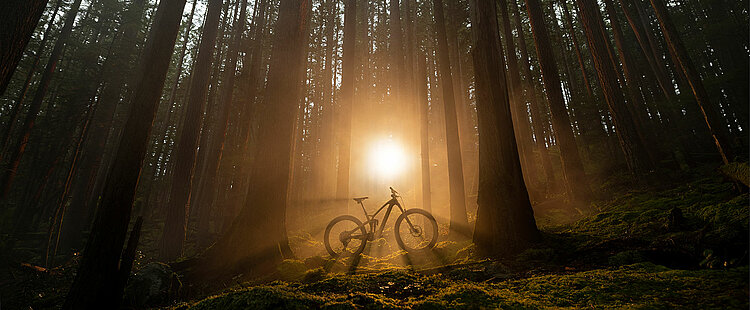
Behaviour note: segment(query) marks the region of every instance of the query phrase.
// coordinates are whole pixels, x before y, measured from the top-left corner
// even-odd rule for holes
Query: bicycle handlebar
[[[399,196],[397,191],[394,189],[392,188],[394,187],[389,187],[389,188],[391,192],[392,197],[394,197],[394,198]]]

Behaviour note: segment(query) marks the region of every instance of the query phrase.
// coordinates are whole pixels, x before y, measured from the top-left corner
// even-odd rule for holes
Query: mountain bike
[[[359,197],[352,199],[361,206],[365,216],[365,222],[360,221],[357,217],[350,215],[342,215],[333,219],[326,228],[324,236],[324,243],[327,251],[333,257],[337,257],[347,252],[353,255],[358,255],[363,252],[367,242],[381,237],[392,210],[396,207],[401,211],[401,215],[396,219],[394,232],[397,243],[400,248],[411,253],[417,253],[427,251],[435,246],[438,236],[438,226],[434,217],[428,212],[422,209],[405,209],[402,205],[398,192],[390,187],[391,199],[386,202],[373,214],[369,215],[363,202],[370,197]],[[385,212],[381,223],[376,217],[385,208]]]

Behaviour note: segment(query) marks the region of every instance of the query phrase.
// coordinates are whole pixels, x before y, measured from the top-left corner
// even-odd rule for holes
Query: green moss
[[[198,310],[203,309],[222,309],[226,310],[243,309],[308,309],[322,306],[326,302],[325,298],[291,289],[283,286],[258,286],[247,289],[228,293],[212,297],[200,302],[190,309]]]
[[[626,265],[630,264],[644,262],[646,259],[643,254],[639,251],[633,250],[628,250],[615,254],[608,258],[609,265],[616,266]]]
[[[458,280],[449,280],[439,275],[431,276],[421,275],[410,272],[391,272],[354,276],[338,275],[307,285],[276,283],[271,285],[259,286],[233,291],[206,299],[194,305],[192,309],[304,309],[311,308],[344,309],[486,309],[498,308],[521,309],[560,308],[620,308],[743,309],[748,307],[747,283],[748,267],[719,270],[675,270],[649,263],[640,263],[609,269],[601,269],[565,274],[551,274],[495,283]]]
[[[298,260],[286,259],[280,263],[277,267],[278,272],[281,279],[288,281],[293,281],[301,279],[305,274],[307,270],[307,267],[304,262]]]

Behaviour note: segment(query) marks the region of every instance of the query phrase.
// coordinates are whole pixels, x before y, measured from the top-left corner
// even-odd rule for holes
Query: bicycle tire
[[[343,250],[340,254],[334,251],[329,239],[331,231],[336,224],[343,221],[350,221],[356,224],[363,236],[367,235],[367,231],[361,221],[355,217],[350,215],[343,215],[335,218],[327,225],[324,236],[324,244],[329,254],[333,257],[337,257],[343,253]],[[366,245],[368,238],[361,238],[361,244],[355,249],[354,254],[355,256],[362,253]]]
[[[437,223],[435,219],[430,213],[425,210],[421,209],[408,209],[398,217],[395,223],[394,231],[397,243],[400,248],[408,252],[412,253],[416,253],[426,251],[432,249],[436,245],[438,236],[438,227]],[[417,214],[422,215],[430,222],[431,226],[432,238],[425,247],[417,249],[412,249],[406,246],[403,241],[399,227],[404,220],[411,215],[415,215]]]

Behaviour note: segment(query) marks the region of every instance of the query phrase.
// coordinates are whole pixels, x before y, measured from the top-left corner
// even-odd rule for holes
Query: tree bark
[[[200,258],[201,264],[195,269],[188,272],[190,277],[205,279],[222,279],[237,274],[258,274],[274,270],[276,264],[280,263],[283,257],[280,244],[285,241],[285,221],[291,162],[296,120],[299,107],[306,38],[308,34],[308,21],[311,4],[309,0],[292,0],[280,2],[279,16],[274,33],[274,40],[266,90],[265,105],[259,125],[258,144],[265,148],[257,150],[250,176],[251,181],[244,206],[228,231],[210,248]]]
[[[0,5],[0,29],[4,29],[0,34],[0,72],[0,95],[4,94],[14,72],[23,55],[23,53],[46,7],[48,0],[9,0],[3,1]]]
[[[117,106],[121,101],[123,89],[130,75],[122,73],[132,71],[132,59],[136,52],[137,37],[141,26],[145,0],[135,0],[123,14],[121,35],[112,54],[108,59],[105,69],[105,82],[98,99],[97,107],[94,113],[91,126],[95,130],[89,130],[87,141],[88,146],[78,172],[80,176],[79,184],[73,195],[70,205],[70,210],[66,221],[63,225],[62,242],[63,248],[74,248],[79,249],[83,244],[83,232],[88,226],[87,220],[91,209],[90,197],[96,187],[95,182],[101,170],[106,170],[107,166],[103,164],[108,142],[113,138],[114,134],[110,134]],[[94,193],[98,197],[99,193]]]
[[[118,308],[120,302],[117,298],[116,278],[120,269],[119,263],[131,215],[138,179],[147,148],[149,136],[169,65],[178,31],[185,0],[162,0],[157,11],[151,38],[141,60],[142,69],[138,70],[139,78],[131,101],[132,109],[124,128],[124,133],[113,161],[113,165],[105,183],[100,206],[85,249],[77,275],[68,293],[63,309]]]
[[[421,177],[422,181],[421,185],[422,195],[422,208],[428,211],[432,210],[431,201],[431,184],[430,163],[429,140],[429,118],[428,120],[429,111],[428,82],[426,70],[426,57],[421,55],[418,59],[418,73],[417,78],[420,78],[417,82],[419,110],[420,114],[420,133]]]
[[[8,166],[3,174],[0,184],[0,200],[6,198],[25,150],[37,117],[40,111],[49,86],[65,46],[70,36],[74,22],[82,1],[80,0],[75,0],[66,14],[65,18],[65,22],[58,36],[39,83],[22,126],[21,131],[10,152]],[[0,91],[4,91],[6,81],[0,80]],[[5,70],[4,64],[0,70],[0,74]],[[9,62],[8,65],[13,65],[13,70],[16,65]],[[17,43],[7,45],[12,46]],[[0,79],[4,78],[1,74]],[[10,56],[1,56],[4,58]]]
[[[450,234],[456,237],[461,236],[468,237],[470,233],[466,211],[465,185],[464,181],[462,157],[461,153],[455,102],[454,90],[450,65],[442,0],[432,0],[435,26],[437,37],[437,54],[439,66],[440,82],[443,93],[443,101],[445,109],[445,121],[450,193]]]
[[[341,90],[341,103],[339,109],[339,128],[338,143],[339,149],[338,160],[336,197],[346,199],[349,195],[350,170],[351,152],[351,131],[352,109],[355,99],[355,88],[357,52],[356,47],[357,23],[357,0],[345,0],[344,22],[343,63],[342,81]]]
[[[669,48],[677,60],[679,66],[685,75],[695,97],[722,161],[726,164],[734,160],[734,153],[730,144],[726,131],[726,127],[721,127],[721,121],[710,101],[709,96],[703,84],[702,80],[693,63],[683,43],[678,31],[672,21],[666,6],[662,0],[650,0],[662,30],[665,39]]]
[[[247,0],[242,0],[238,17],[238,22],[234,27],[234,38],[230,45],[227,58],[227,62],[223,77],[224,84],[223,93],[220,98],[220,106],[216,123],[218,126],[212,133],[210,148],[207,152],[208,160],[206,168],[206,175],[203,176],[204,180],[199,209],[198,230],[198,244],[201,248],[209,245],[208,234],[211,212],[218,187],[216,183],[216,178],[223,156],[226,143],[229,120],[233,99],[237,62],[239,47],[242,41],[242,36],[245,26],[247,6]]]
[[[550,187],[554,181],[554,174],[551,161],[548,150],[544,143],[543,134],[544,136],[543,121],[540,112],[539,105],[540,103],[536,95],[536,87],[532,77],[530,60],[526,44],[525,33],[519,9],[516,0],[511,0],[511,5],[514,12],[515,27],[519,37],[519,50],[523,66],[524,74],[526,78],[525,89],[531,110],[532,126],[536,140],[536,144],[540,154],[540,159],[545,175],[545,188]]]
[[[589,44],[593,62],[596,69],[600,84],[613,121],[613,125],[617,128],[616,133],[628,167],[630,172],[637,175],[652,169],[652,164],[647,155],[646,148],[635,127],[632,117],[626,107],[622,91],[619,86],[617,72],[610,58],[606,41],[600,29],[601,25],[601,17],[598,6],[595,0],[576,0],[583,25]]]
[[[190,207],[188,203],[190,197],[197,149],[203,113],[206,103],[211,66],[222,8],[222,0],[210,0],[208,6],[199,49],[191,79],[190,91],[187,102],[185,119],[182,124],[182,130],[175,152],[175,161],[173,181],[167,208],[167,215],[160,247],[160,257],[164,260],[173,260],[183,255],[183,245],[186,237],[187,225],[187,219]]]
[[[526,4],[541,70],[544,84],[549,104],[556,141],[560,149],[560,155],[567,192],[570,199],[581,202],[587,202],[591,195],[583,168],[576,142],[574,137],[562,92],[559,74],[548,32],[545,24],[543,11],[538,0],[526,0]]]
[[[5,150],[10,139],[13,129],[17,122],[19,113],[28,93],[28,90],[32,79],[35,74],[42,54],[50,37],[50,32],[52,27],[55,23],[55,19],[63,1],[61,0],[57,0],[56,3],[55,8],[51,14],[41,41],[33,56],[33,61],[18,97],[9,114],[9,119],[7,125],[3,129],[2,138],[0,138],[0,152]]]
[[[476,79],[476,87],[479,130],[480,182],[476,225],[473,240],[482,254],[499,255],[516,253],[540,237],[533,215],[533,211],[522,175],[511,116],[502,50],[497,36],[498,30],[495,1],[471,0],[472,34],[474,50],[473,56]]]
[[[515,132],[521,158],[522,167],[525,172],[524,177],[527,183],[534,185],[530,181],[536,176],[536,172],[532,148],[533,144],[533,140],[531,136],[531,126],[528,115],[526,103],[523,99],[521,80],[516,54],[515,45],[506,0],[500,0],[497,5],[500,7],[500,18],[502,25],[503,38],[505,39],[505,51],[509,76],[509,98],[512,107],[511,111],[513,116]]]

